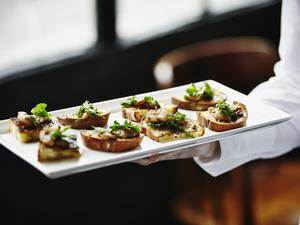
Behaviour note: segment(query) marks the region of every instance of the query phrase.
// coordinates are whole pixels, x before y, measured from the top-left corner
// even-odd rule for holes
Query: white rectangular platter
[[[207,81],[213,88],[217,88],[225,93],[229,100],[239,101],[245,104],[248,110],[248,117],[247,126],[240,128],[223,132],[216,132],[210,131],[206,127],[204,137],[184,139],[162,143],[156,142],[145,136],[140,147],[135,150],[123,153],[109,153],[90,150],[82,144],[80,137],[80,131],[72,129],[67,132],[78,135],[78,141],[82,154],[81,158],[77,160],[70,160],[47,163],[42,163],[37,160],[37,155],[38,143],[22,144],[17,141],[14,136],[9,133],[8,120],[0,121],[0,143],[21,158],[26,161],[39,170],[49,178],[55,178],[103,167],[126,162],[164,152],[173,151],[214,141],[239,133],[244,132],[283,122],[290,119],[290,115],[286,113],[261,102],[255,101],[249,97],[236,91],[213,80]],[[159,101],[170,104],[172,96],[183,96],[188,85],[184,85],[178,87],[147,93],[136,95],[137,99],[147,95],[151,95]],[[114,120],[123,121],[120,111],[120,102],[128,97],[116,99],[102,102],[94,103],[94,106],[98,107],[101,111],[107,111],[111,112],[108,125],[112,124]],[[62,115],[73,114],[80,106],[74,107],[51,112],[56,124],[56,115]],[[179,110],[187,115],[187,117],[197,120],[196,111],[183,110]],[[203,82],[199,82],[195,85],[200,86]]]

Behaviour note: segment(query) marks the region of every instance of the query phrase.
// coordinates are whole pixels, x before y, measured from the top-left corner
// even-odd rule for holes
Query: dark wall
[[[174,224],[169,207],[174,193],[170,169],[176,166],[177,161],[166,163],[162,163],[148,167],[126,164],[105,168],[55,180],[49,180],[36,170],[4,148],[0,146],[0,164],[1,218],[7,218],[10,224],[20,223],[25,224],[157,224]],[[27,75],[17,79],[12,79],[0,84],[1,113],[0,119],[4,119],[15,115],[18,110],[24,110],[28,111],[38,102],[47,102],[50,110],[62,108],[81,104],[86,99],[93,101],[98,101],[155,90],[155,85],[152,72],[153,65],[160,56],[171,49],[204,40],[221,37],[247,35],[264,36],[278,45],[280,17],[280,3],[252,11],[228,15],[217,19],[212,18],[158,38],[129,47],[116,46],[109,50],[105,50],[73,63],[64,64],[34,71],[29,71]]]

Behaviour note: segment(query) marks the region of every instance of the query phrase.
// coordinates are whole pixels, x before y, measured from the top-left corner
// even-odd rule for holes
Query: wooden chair
[[[167,53],[160,58],[155,65],[154,72],[157,88],[162,89],[189,83],[208,79],[212,79],[220,82],[246,94],[258,84],[266,80],[273,75],[273,66],[278,60],[277,48],[272,45],[268,40],[258,37],[232,37],[205,41],[177,49]],[[181,160],[174,169],[177,178],[175,183],[178,187],[178,194],[175,198],[174,208],[175,214],[179,220],[185,224],[195,225],[212,224],[253,224],[253,216],[251,206],[251,180],[248,179],[249,172],[246,166],[237,169],[231,172],[216,178],[211,177],[201,170],[190,160]]]
[[[277,49],[267,40],[257,37],[233,37],[221,39],[205,41],[180,48],[165,54],[158,60],[154,68],[154,74],[158,90],[162,89],[207,79],[213,79],[240,91],[247,93],[259,83],[263,82],[273,75],[273,66],[278,59]]]

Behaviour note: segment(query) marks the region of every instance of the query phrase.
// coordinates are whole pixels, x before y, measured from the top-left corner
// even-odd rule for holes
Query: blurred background
[[[79,105],[86,100],[94,102],[171,87],[205,79],[214,79],[246,94],[255,86],[273,76],[273,66],[279,59],[277,49],[279,45],[281,1],[277,0],[64,0],[0,0],[0,98],[1,102],[0,119],[12,117],[20,110],[29,111],[38,102],[46,102],[51,110]],[[300,155],[294,151],[280,158],[253,162],[218,177],[214,178],[202,171],[191,159],[162,162],[146,167],[128,163],[87,172],[55,180],[49,179],[0,145],[0,162],[1,224],[124,224],[165,225],[169,224],[192,225],[298,225],[300,213]]]

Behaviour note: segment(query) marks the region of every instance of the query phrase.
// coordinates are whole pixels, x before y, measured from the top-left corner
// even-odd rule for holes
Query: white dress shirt
[[[213,176],[217,176],[252,160],[276,157],[286,153],[290,151],[296,147],[300,146],[300,0],[282,0],[282,6],[281,29],[281,35],[279,51],[281,60],[275,65],[274,69],[276,76],[256,87],[249,95],[253,98],[261,100],[290,114],[293,117],[289,121],[273,126],[260,129],[246,133],[238,134],[220,141],[221,154],[219,159],[208,162],[202,162],[198,157],[193,158],[199,166]]]

